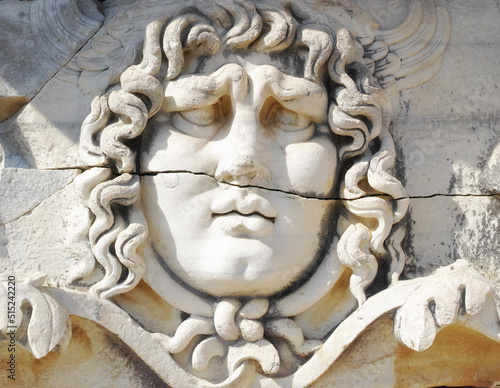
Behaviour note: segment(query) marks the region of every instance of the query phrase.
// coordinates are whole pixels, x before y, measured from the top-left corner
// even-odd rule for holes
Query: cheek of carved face
[[[325,225],[329,223],[334,201],[301,198],[297,196],[263,189],[238,187],[220,183],[208,176],[185,173],[165,173],[141,177],[142,197],[145,216],[148,220],[149,234],[153,245],[172,272],[191,287],[215,296],[267,296],[283,290],[312,266],[317,259],[319,247],[327,238]]]

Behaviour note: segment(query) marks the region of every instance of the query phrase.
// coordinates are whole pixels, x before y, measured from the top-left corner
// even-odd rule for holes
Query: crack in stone
[[[253,188],[277,192],[300,197],[306,199],[324,200],[328,201],[330,200],[341,201],[353,201],[362,198],[386,198],[391,197],[387,194],[370,194],[356,198],[330,197],[325,198],[313,196],[311,195],[301,194],[280,189],[272,188],[256,185],[245,185],[227,182],[216,179],[215,177],[207,173],[201,172],[195,172],[187,170],[169,170],[165,171],[155,171],[139,173],[132,173],[133,175],[144,176],[155,176],[159,174],[177,173],[190,174],[204,176],[211,178],[217,182],[237,187],[246,188]],[[491,197],[495,195],[491,194],[464,194],[442,193],[438,193],[434,194],[417,196],[410,196],[394,198],[395,200],[414,199],[421,199],[437,197]]]
[[[170,170],[168,171],[160,171],[137,173],[132,173],[133,175],[142,176],[155,176],[159,174],[189,174],[208,177],[214,180],[219,183],[241,188],[253,188],[275,192],[277,192],[302,198],[306,199],[327,200],[341,200],[341,198],[327,197],[323,198],[305,194],[301,194],[294,192],[290,192],[285,190],[256,185],[249,185],[239,184],[231,182],[222,181],[207,173],[201,172],[195,172],[187,170]]]
[[[432,194],[416,196],[408,196],[409,199],[424,199],[438,197],[474,197],[483,198],[494,197],[498,197],[498,195],[485,193],[481,194],[474,194],[470,193],[466,194],[454,193],[439,193],[435,194]]]
[[[69,182],[65,185],[47,197],[41,200],[40,202],[30,209],[26,211],[22,214],[13,219],[8,221],[4,223],[0,223],[0,227],[6,226],[7,225],[18,220],[33,211],[49,199],[69,186],[69,185],[73,183],[76,177]]]
[[[340,197],[318,197],[311,195],[301,194],[280,189],[272,188],[256,185],[244,185],[222,181],[207,173],[185,170],[167,170],[163,171],[154,171],[138,173],[139,172],[132,172],[131,175],[144,176],[155,176],[159,174],[189,174],[209,177],[210,178],[220,183],[242,188],[253,188],[283,193],[284,194],[295,196],[305,199],[309,199],[329,201],[351,201],[363,198],[390,198],[389,194],[371,194],[352,199]],[[404,197],[394,198],[394,200],[415,199],[423,199],[439,197],[472,197],[483,198],[494,197],[498,199],[499,195],[494,193],[483,193],[479,194],[467,193],[433,193],[435,194],[419,195],[411,195]],[[47,168],[38,170],[44,171],[73,170],[85,171],[94,168],[110,168],[105,166],[75,166],[73,167]],[[113,175],[117,176],[120,174],[115,174]]]
[[[36,170],[45,171],[63,171],[72,170],[85,171],[89,170],[93,168],[107,168],[109,167],[99,166],[71,166],[67,167],[59,167],[49,168],[51,167],[43,168],[39,168]]]
[[[98,32],[102,30],[104,22],[103,24],[102,22],[100,28],[85,41],[65,63],[46,81],[42,84],[37,92],[24,104],[15,112],[11,115],[0,122],[0,124],[5,122],[14,116],[19,113],[32,101],[41,93],[48,83],[54,79],[77,55],[81,52],[82,48],[86,46],[89,42]]]

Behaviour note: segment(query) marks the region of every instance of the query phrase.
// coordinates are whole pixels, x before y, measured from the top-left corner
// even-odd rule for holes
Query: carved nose
[[[262,132],[257,115],[251,105],[245,105],[237,104],[235,111],[235,115],[228,135],[221,143],[221,153],[215,173],[215,177],[218,181],[242,185],[258,184],[260,182],[264,184],[270,182],[270,173],[267,167],[260,163],[258,157],[259,149],[265,146],[261,143]]]
[[[219,163],[215,173],[215,178],[219,181],[223,182],[247,185],[261,181],[269,182],[270,174],[268,169],[258,161],[254,155],[247,153],[234,153],[232,154],[226,154]]]

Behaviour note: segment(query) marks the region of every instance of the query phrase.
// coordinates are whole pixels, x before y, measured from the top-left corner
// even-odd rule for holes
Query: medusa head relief
[[[416,292],[426,280],[400,281],[405,259],[401,244],[409,199],[394,173],[395,151],[391,131],[391,94],[426,82],[438,71],[449,34],[449,15],[430,0],[411,2],[409,19],[393,30],[380,31],[375,20],[351,2],[225,1],[175,4],[169,1],[144,2],[114,16],[78,58],[81,87],[100,90],[81,129],[80,157],[88,169],[77,179],[82,199],[93,214],[88,236],[96,262],[94,270],[82,277],[78,290],[66,290],[72,297],[91,300],[124,320],[104,323],[98,314],[84,315],[116,333],[171,386],[244,386],[308,386],[377,318],[396,309],[395,337],[416,351],[430,347],[441,323],[427,307],[410,320],[410,311],[429,295]],[[140,289],[159,296],[171,320],[161,323],[130,304],[126,296]],[[450,284],[454,293],[482,280],[464,263],[458,263]],[[472,309],[454,296],[443,300],[437,311],[456,311],[448,321],[458,321],[458,308]],[[411,331],[414,324],[433,328],[424,332]],[[130,315],[137,324],[124,324]],[[447,268],[435,276],[448,276]],[[77,311],[61,303],[74,315]]]
[[[384,243],[392,228],[404,215],[407,202],[402,185],[389,173],[395,155],[388,130],[388,95],[375,79],[362,46],[338,20],[322,17],[304,5],[270,4],[255,5],[242,3],[183,9],[174,19],[151,21],[146,30],[142,63],[126,69],[120,76],[121,90],[113,90],[95,100],[91,114],[82,127],[81,156],[89,165],[104,164],[120,175],[115,182],[106,176],[106,185],[90,195],[100,209],[104,187],[108,204],[113,202],[113,187],[120,202],[125,200],[120,187],[129,186],[128,207],[141,197],[140,211],[147,220],[137,223],[134,241],[141,244],[147,234],[156,254],[174,275],[191,287],[216,297],[253,295],[268,296],[283,292],[320,263],[329,251],[332,256],[350,241],[358,241],[357,254],[351,255],[345,248],[335,261],[352,268],[351,289],[360,303],[365,300],[364,289],[373,279],[377,271],[376,256],[385,256]],[[121,269],[107,271],[104,279],[93,287],[94,294],[110,296],[133,288],[142,277],[141,268],[146,268],[139,258],[125,281],[119,281]],[[114,213],[106,212],[111,224],[90,233],[96,247],[104,232],[119,235],[128,225],[113,224]],[[328,199],[345,198],[343,213]],[[366,213],[362,204],[368,196],[374,212]],[[119,261],[118,256],[105,253],[102,262]],[[335,232],[339,216],[348,231]],[[346,235],[333,250],[331,246],[335,235]],[[391,270],[397,278],[403,266],[395,262]],[[123,256],[120,266],[127,262],[135,262]],[[365,222],[352,223],[353,216]],[[185,208],[177,204],[193,201]],[[347,179],[339,180],[340,170]],[[388,194],[374,199],[373,194]],[[108,120],[112,112],[115,121]]]

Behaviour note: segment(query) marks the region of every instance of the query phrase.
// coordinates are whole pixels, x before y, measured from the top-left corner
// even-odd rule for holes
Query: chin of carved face
[[[215,296],[267,296],[283,290],[313,265],[326,232],[325,225],[335,204],[325,199],[332,192],[337,162],[336,150],[329,132],[323,130],[327,109],[327,96],[323,87],[307,80],[286,75],[278,65],[251,65],[248,58],[233,57],[233,63],[217,68],[220,58],[214,57],[205,64],[205,75],[185,75],[168,83],[162,112],[151,120],[141,153],[141,172],[152,173],[142,177],[142,198],[151,240],[156,250],[174,274],[192,287]]]
[[[215,296],[268,295],[278,292],[300,276],[313,262],[321,240],[324,236],[322,220],[329,215],[332,202],[301,198],[293,195],[262,189],[242,188],[217,182],[211,177],[186,173],[165,174],[142,177],[142,185],[145,215],[148,220],[150,238],[156,250],[173,272],[181,279],[192,287]]]

